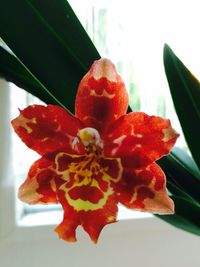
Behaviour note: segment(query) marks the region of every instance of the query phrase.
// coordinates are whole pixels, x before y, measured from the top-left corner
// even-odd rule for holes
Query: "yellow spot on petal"
[[[26,203],[31,204],[38,203],[38,201],[43,195],[37,193],[37,189],[39,188],[39,185],[36,179],[30,179],[24,182],[20,187],[18,193],[18,198],[22,201]]]
[[[109,223],[115,221],[115,217],[113,216],[109,216],[107,219],[107,223]]]
[[[97,94],[95,90],[91,90],[90,92],[90,96],[101,97],[99,98],[104,97],[110,99],[114,98],[115,96],[115,94],[112,94],[108,93],[104,88],[103,91],[101,94]]]
[[[177,134],[175,130],[173,128],[169,127],[170,128],[166,128],[162,130],[164,135],[164,137],[162,139],[163,142],[167,142],[171,139],[175,137]]]
[[[56,190],[56,184],[54,179],[51,179],[50,184],[52,191],[55,192]]]
[[[111,153],[113,154],[111,155],[115,155],[115,154],[118,150],[122,144],[123,140],[128,136],[125,135],[123,135],[119,137],[115,139],[114,139],[113,143],[117,144],[117,147],[113,149]]]
[[[33,131],[31,127],[28,125],[29,123],[36,124],[36,119],[35,117],[31,119],[29,119],[25,117],[22,115],[20,115],[18,119],[19,120],[15,120],[15,128],[17,127],[21,127],[25,129],[29,135],[32,131]]]

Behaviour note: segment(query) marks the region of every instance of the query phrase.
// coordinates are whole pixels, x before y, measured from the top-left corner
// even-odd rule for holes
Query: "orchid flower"
[[[107,59],[101,59],[94,62],[89,71],[80,82],[75,100],[75,116],[62,107],[54,105],[32,105],[20,111],[20,115],[11,122],[16,133],[27,146],[41,155],[40,159],[33,163],[24,182],[19,189],[18,195],[21,200],[29,204],[36,204],[61,203],[64,211],[63,220],[55,229],[61,239],[72,242],[76,242],[76,229],[80,224],[95,244],[103,227],[116,221],[119,202],[129,209],[161,214],[174,214],[174,204],[167,194],[166,187],[166,179],[162,169],[154,162],[170,152],[178,136],[171,126],[170,121],[156,116],[149,116],[142,112],[133,112],[126,114],[128,103],[128,95],[124,83],[112,62]]]

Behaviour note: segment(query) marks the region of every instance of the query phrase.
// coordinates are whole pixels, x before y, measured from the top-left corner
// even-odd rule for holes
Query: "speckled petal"
[[[152,164],[145,168],[141,170],[129,169],[125,169],[124,171],[122,180],[117,184],[115,190],[120,194],[119,201],[128,208],[136,210],[143,211],[160,214],[174,214],[174,204],[167,194],[166,189],[166,180],[165,175],[160,167],[156,163],[152,163]]]
[[[81,120],[89,127],[95,128],[100,131],[113,121],[117,119],[122,115],[125,114],[128,106],[128,95],[123,81],[120,76],[117,72],[115,67],[111,61],[107,59],[101,59],[94,62],[89,71],[83,78],[80,83],[78,88],[75,105],[76,116]]]
[[[104,226],[111,223],[116,222],[117,210],[117,203],[115,195],[111,195],[107,200],[106,204],[100,209],[92,210],[86,210],[88,211],[81,210],[77,211],[70,205],[69,205],[63,190],[58,191],[59,200],[63,207],[64,211],[63,221],[54,229],[58,234],[60,238],[66,241],[71,242],[77,242],[76,233],[76,229],[80,224],[83,228],[89,235],[91,239],[94,243],[97,243],[100,233]]]
[[[56,180],[58,176],[55,171],[53,164],[49,161],[44,158],[42,158],[33,163],[28,173],[28,175],[25,181],[20,187],[18,192],[18,196],[20,200],[29,204],[37,204],[58,203],[58,201],[56,193]]]
[[[103,136],[104,142],[104,155],[107,157],[120,157],[124,166],[139,169],[144,167],[150,164],[156,160],[169,153],[176,141],[179,135],[176,132],[172,127],[169,120],[154,116],[148,116],[147,114],[140,112],[133,112],[119,118],[117,121],[110,125],[110,126]]]
[[[12,125],[15,131],[25,144],[30,148],[42,155],[58,150],[64,147],[69,153],[73,152],[79,154],[84,149],[75,142],[77,133],[82,126],[81,122],[66,110],[58,106],[54,105],[42,106],[44,105],[32,105],[20,111],[20,115],[12,121]]]

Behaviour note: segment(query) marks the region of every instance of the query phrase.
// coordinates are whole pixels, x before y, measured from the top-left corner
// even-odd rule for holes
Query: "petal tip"
[[[58,235],[60,239],[61,239],[68,242],[73,243],[77,242],[77,240],[75,234],[75,230],[74,232],[70,234],[66,232],[65,226],[61,223],[61,224],[57,226],[54,230]]]
[[[162,140],[163,142],[167,142],[171,140],[175,140],[176,142],[176,140],[180,135],[181,134],[177,133],[175,129],[173,129],[170,125],[170,127],[163,129],[163,133],[164,135]]]
[[[36,191],[36,184],[32,183],[28,183],[25,181],[20,187],[18,191],[18,199],[19,199],[23,202],[29,204],[34,204],[38,203],[39,200],[41,196]]]
[[[108,80],[113,82],[117,82],[118,78],[118,74],[114,65],[109,59],[105,58],[101,58],[101,59],[94,61],[94,62],[91,68],[91,73],[93,77],[97,80],[98,80],[104,77],[104,78],[108,79]]]
[[[175,208],[173,200],[171,198],[167,197],[167,200],[166,198],[164,203],[163,201],[163,206],[158,209],[155,213],[159,214],[160,215],[171,215],[175,214]]]

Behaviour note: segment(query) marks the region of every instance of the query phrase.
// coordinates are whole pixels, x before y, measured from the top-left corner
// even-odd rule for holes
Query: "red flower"
[[[174,214],[174,206],[173,202],[166,193],[166,182],[164,173],[155,161],[164,155],[168,154],[177,139],[178,135],[172,128],[169,120],[154,116],[149,116],[141,112],[133,112],[126,114],[128,103],[128,96],[123,82],[112,63],[105,58],[94,62],[90,70],[83,78],[79,86],[75,104],[76,116],[72,115],[66,110],[58,106],[52,105],[45,106],[39,105],[30,106],[21,111],[19,116],[12,121],[13,128],[25,144],[30,148],[39,153],[42,157],[31,166],[27,178],[19,190],[19,199],[30,204],[43,203],[61,203],[64,211],[63,221],[55,230],[62,239],[73,242],[77,240],[75,233],[77,226],[81,225],[89,235],[93,242],[97,242],[100,232],[105,225],[116,221],[117,211],[117,204],[121,203],[130,209],[162,214]]]

